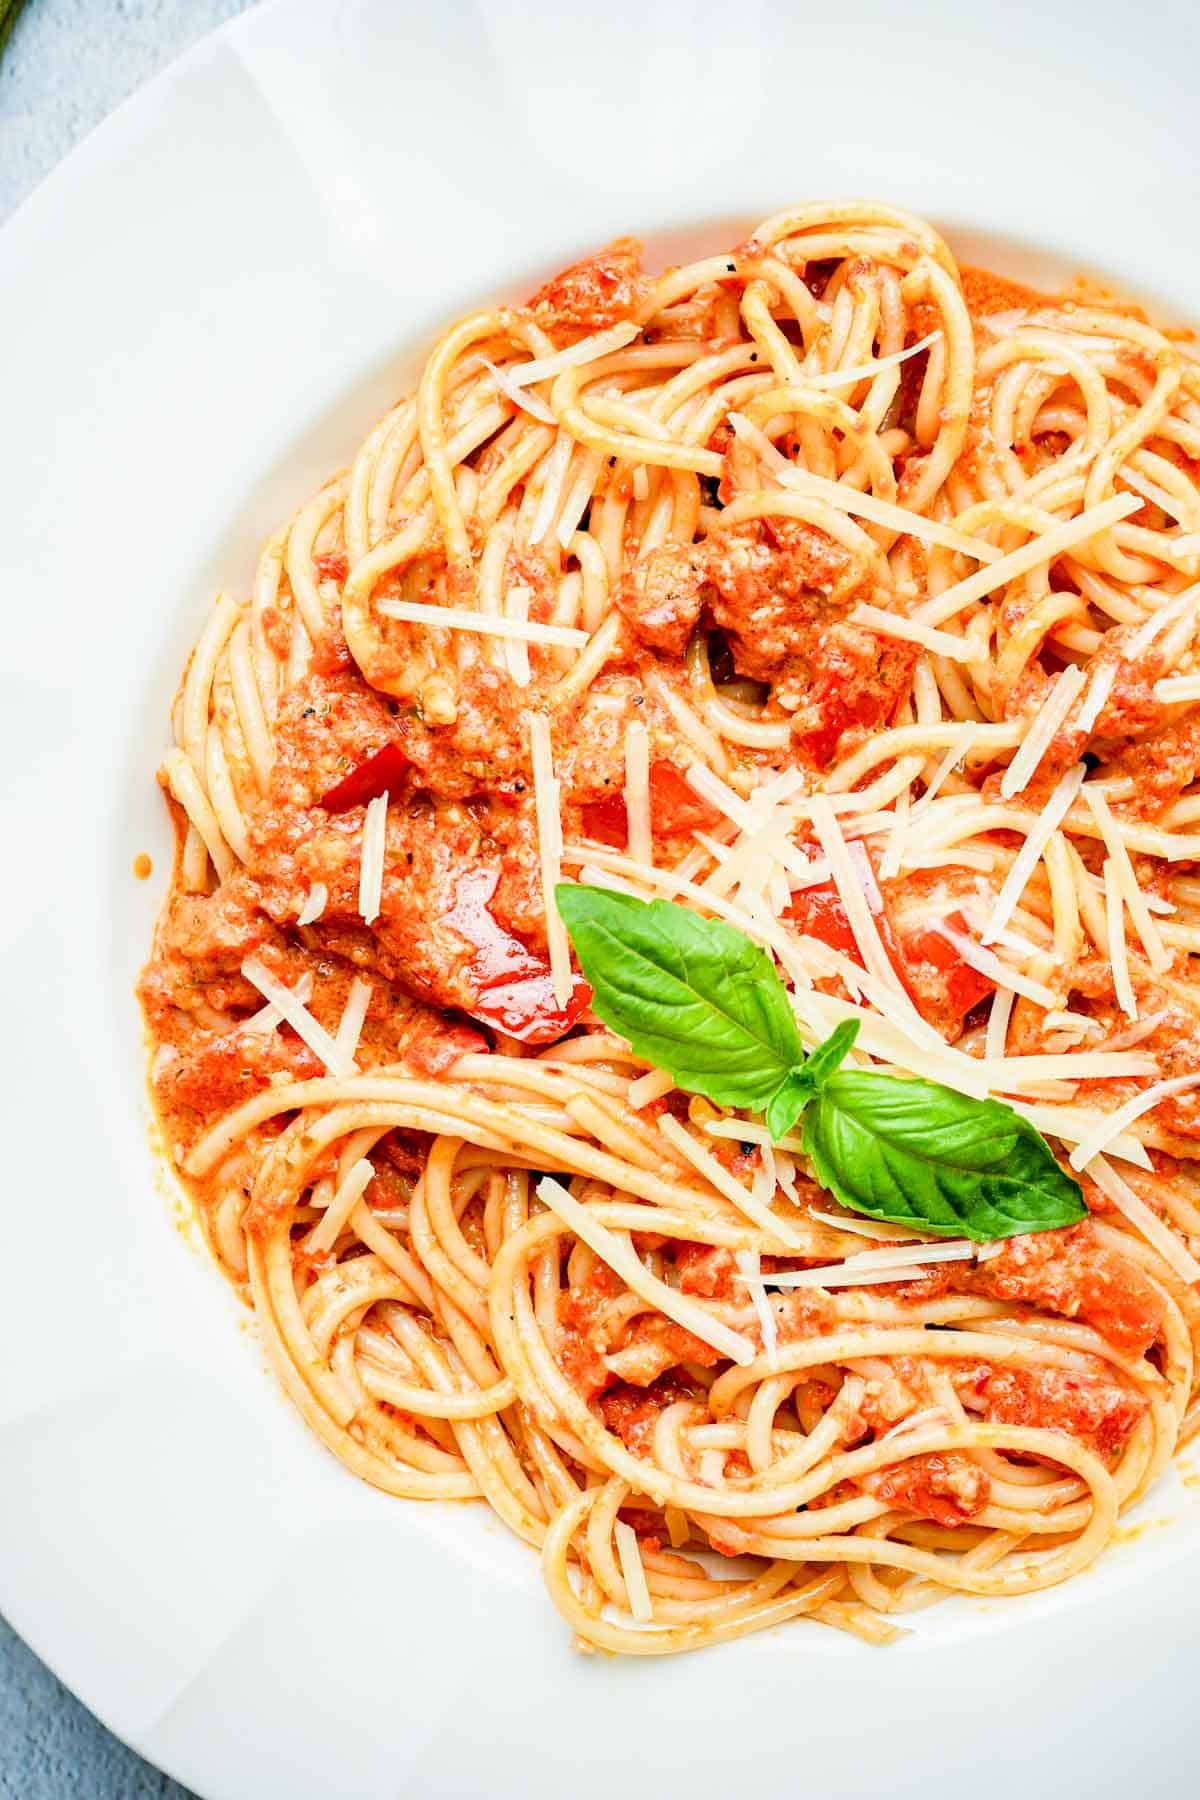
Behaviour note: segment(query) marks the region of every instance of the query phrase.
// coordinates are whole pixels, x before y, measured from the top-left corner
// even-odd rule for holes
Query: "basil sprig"
[[[737,929],[671,902],[638,898],[586,886],[562,884],[555,895],[600,1018],[629,1041],[636,1053],[668,1071],[680,1087],[725,1105],[762,1113],[773,1138],[783,1137],[803,1114],[803,1146],[817,1180],[847,1209],[932,1234],[965,1235],[981,1241],[1069,1225],[1087,1215],[1080,1188],[1059,1166],[1044,1138],[1010,1107],[999,1101],[974,1099],[937,1083],[840,1067],[854,1042],[859,1022],[847,1020],[806,1056],[785,987],[768,955]]]

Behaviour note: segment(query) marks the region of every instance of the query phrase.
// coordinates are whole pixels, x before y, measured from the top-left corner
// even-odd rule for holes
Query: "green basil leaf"
[[[772,1137],[777,1141],[791,1130],[800,1114],[813,1096],[838,1068],[856,1040],[859,1029],[859,1020],[852,1019],[841,1022],[828,1037],[810,1053],[806,1063],[788,1074],[767,1105],[765,1121]]]
[[[768,1102],[765,1113],[765,1123],[773,1139],[777,1141],[788,1133],[816,1090],[810,1069],[806,1066],[789,1072]]]
[[[857,1019],[847,1019],[838,1024],[828,1037],[809,1054],[807,1065],[807,1070],[816,1088],[820,1088],[835,1073],[857,1040],[861,1022]]]
[[[719,1104],[761,1111],[795,1068],[805,1062],[804,1051],[785,988],[768,955],[738,930],[667,900],[645,900],[584,885],[561,884],[555,896],[584,975],[594,990],[593,1010],[631,1044],[636,1053],[669,1072],[681,1088],[706,1095]]]
[[[847,1208],[881,1220],[914,1226],[923,1231],[986,1240],[1069,1225],[1087,1216],[1080,1187],[1059,1168],[1045,1140],[1030,1124],[1002,1102],[970,1098],[933,1082],[849,1070],[829,1077],[805,1110],[803,1140],[818,1180]]]

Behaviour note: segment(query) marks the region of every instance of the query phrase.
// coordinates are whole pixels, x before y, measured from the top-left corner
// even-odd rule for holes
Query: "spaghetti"
[[[1052,298],[966,268],[923,221],[878,204],[813,205],[776,214],[734,249],[650,279],[628,239],[565,271],[524,306],[490,308],[454,323],[352,461],[267,544],[248,600],[219,595],[187,668],[161,777],[181,831],[178,863],[140,991],[152,1041],[155,1103],[220,1265],[253,1306],[280,1382],[315,1434],[361,1479],[408,1499],[483,1500],[540,1555],[549,1596],[583,1645],[644,1656],[698,1648],[804,1616],[881,1644],[908,1613],[946,1594],[1018,1595],[1068,1579],[1090,1564],[1200,1422],[1195,1359],[1200,1323],[1200,992],[1188,959],[1200,950],[1200,368],[1189,342],[1109,297]],[[1091,1216],[1080,1224],[980,1245],[853,1216],[815,1185],[800,1139],[684,1092],[597,1020],[552,895],[560,878],[678,902],[736,927],[774,958],[807,1045],[854,1019],[857,1065],[1007,1100],[1080,1172]]]

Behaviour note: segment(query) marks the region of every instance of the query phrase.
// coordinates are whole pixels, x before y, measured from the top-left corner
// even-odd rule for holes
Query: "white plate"
[[[0,236],[0,578],[4,601],[0,767],[5,802],[3,1292],[0,1314],[0,1606],[67,1683],[123,1737],[213,1800],[351,1794],[636,1796],[831,1789],[843,1800],[965,1787],[982,1800],[1026,1792],[1178,1794],[1194,1759],[1200,1498],[1175,1478],[1146,1508],[1153,1525],[1066,1591],[1004,1606],[939,1608],[903,1646],[877,1653],[802,1626],[664,1665],[577,1657],[541,1589],[534,1559],[475,1508],[419,1508],[359,1487],[307,1435],[281,1399],[220,1280],[182,1236],[149,1155],[133,985],[161,892],[168,840],[153,777],[176,675],[217,578],[246,585],[256,544],[355,443],[397,388],[405,357],[440,321],[626,228],[662,237],[758,217],[793,198],[863,192],[924,210],[953,234],[1001,234],[1160,292],[1176,313],[1200,316],[1194,10],[1020,2],[970,18],[948,5],[625,4],[570,10],[501,0],[409,7],[293,1],[243,17],[169,71],[79,150]],[[129,868],[148,848],[156,878],[139,886]]]

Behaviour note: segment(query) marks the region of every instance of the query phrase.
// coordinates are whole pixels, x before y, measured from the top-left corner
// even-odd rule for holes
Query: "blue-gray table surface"
[[[70,149],[126,97],[204,33],[246,7],[249,0],[28,0],[0,62],[0,221],[6,218]],[[11,1800],[188,1800],[187,1791],[133,1754],[86,1711],[0,1617],[0,1797]]]

